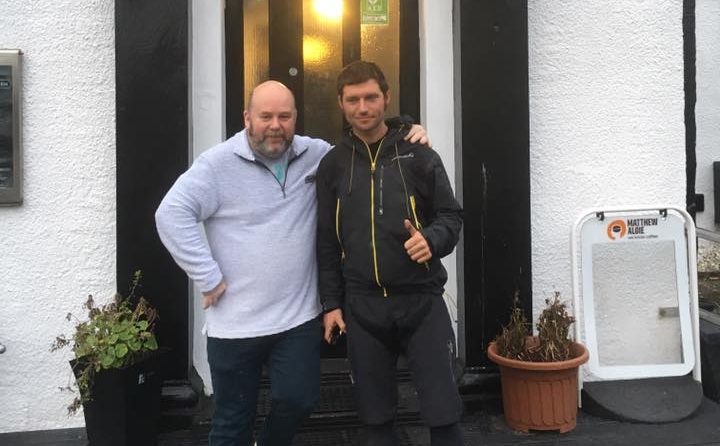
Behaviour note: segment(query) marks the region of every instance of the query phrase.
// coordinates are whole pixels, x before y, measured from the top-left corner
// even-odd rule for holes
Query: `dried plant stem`
[[[523,310],[517,306],[517,292],[509,323],[502,328],[502,332],[495,340],[500,355],[512,359],[536,362],[552,362],[563,361],[571,358],[570,346],[572,342],[570,338],[570,327],[575,321],[574,317],[568,314],[566,306],[560,299],[560,292],[555,292],[552,299],[545,299],[546,306],[540,316],[536,325],[538,332],[538,344],[529,346],[526,341],[529,335],[529,324]]]

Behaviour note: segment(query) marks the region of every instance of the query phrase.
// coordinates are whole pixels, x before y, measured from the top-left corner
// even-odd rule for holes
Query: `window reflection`
[[[342,19],[343,7],[343,0],[313,0],[313,9],[315,13],[321,20],[338,22]]]
[[[338,141],[342,128],[342,116],[337,104],[336,79],[342,68],[343,61],[342,44],[342,7],[342,0],[303,0],[303,26],[304,104],[302,112],[304,112],[305,134],[326,139],[333,142]]]

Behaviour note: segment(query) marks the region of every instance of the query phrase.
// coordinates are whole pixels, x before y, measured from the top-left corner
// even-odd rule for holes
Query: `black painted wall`
[[[462,111],[463,201],[465,212],[464,234],[465,332],[467,367],[488,365],[485,353],[486,348],[508,318],[515,288],[519,290],[520,304],[531,319],[531,271],[529,137],[527,0],[460,0],[460,27]]]
[[[225,75],[226,105],[225,109],[226,131],[226,139],[244,128],[243,112],[245,107],[244,98],[244,60],[243,53],[244,45],[243,0],[225,0]]]
[[[133,271],[140,268],[143,272],[144,295],[159,311],[158,334],[160,345],[172,348],[167,365],[168,378],[186,378],[188,371],[188,284],[186,276],[175,264],[162,245],[155,230],[154,212],[162,198],[179,174],[186,170],[188,164],[188,2],[184,0],[117,0],[115,4],[116,48],[117,228],[117,275],[118,289],[125,294]]]
[[[697,210],[695,190],[697,163],[696,158],[696,144],[697,134],[696,130],[695,109],[697,99],[696,86],[696,65],[695,0],[683,0],[683,43],[684,65],[684,112],[686,155],[686,205],[688,211],[695,220]]]

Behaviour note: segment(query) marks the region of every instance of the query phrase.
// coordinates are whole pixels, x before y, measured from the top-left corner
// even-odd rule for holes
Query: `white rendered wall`
[[[420,5],[420,85],[421,122],[426,128],[433,144],[433,148],[440,154],[448,175],[455,190],[455,140],[453,60],[453,2],[448,0],[441,1],[421,0]],[[445,286],[445,297],[455,331],[457,335],[457,300],[458,292],[456,250],[442,260],[448,274],[448,280]]]
[[[224,140],[225,125],[224,98],[224,17],[223,2],[200,0],[192,0],[191,33],[192,45],[191,62],[192,140],[191,159],[194,159],[204,151]],[[193,334],[193,364],[204,382],[206,395],[212,394],[212,388],[209,366],[207,362],[206,337],[201,331],[205,321],[205,313],[202,307],[202,294],[193,286],[192,293]]]
[[[571,300],[572,292],[569,233],[573,222],[585,208],[641,204],[673,205],[685,209],[685,168],[682,2],[671,0],[644,2],[629,0],[608,2],[601,0],[547,2],[543,0],[530,0],[528,5],[530,142],[533,290],[533,313],[536,320],[545,298],[557,289],[565,300]]]
[[[71,353],[50,353],[49,348],[56,335],[70,332],[72,325],[64,320],[69,311],[83,316],[81,306],[90,292],[103,302],[109,299],[116,288],[115,279],[116,254],[115,165],[114,1],[110,0],[58,1],[41,3],[21,1],[2,2],[0,16],[0,48],[20,48],[25,53],[23,78],[24,204],[20,207],[0,208],[0,297],[0,340],[8,349],[0,358],[0,432],[25,431],[75,427],[84,425],[82,413],[68,418],[66,407],[73,397],[57,389],[67,385],[71,371],[68,363]]]
[[[697,136],[696,152],[697,162],[696,193],[701,193],[705,195],[705,211],[697,214],[697,226],[705,229],[720,230],[714,221],[713,161],[720,161],[720,82],[718,82],[718,72],[720,72],[720,2],[716,0],[696,0],[696,83],[697,93],[696,114]]]

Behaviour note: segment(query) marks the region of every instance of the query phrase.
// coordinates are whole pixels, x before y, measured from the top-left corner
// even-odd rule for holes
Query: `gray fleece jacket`
[[[326,141],[295,135],[289,150],[289,163],[284,184],[280,184],[269,170],[256,159],[248,143],[246,133],[242,131],[199,156],[188,171],[181,175],[162,201],[155,215],[158,232],[163,243],[178,264],[203,292],[211,290],[224,280],[228,288],[217,304],[206,310],[206,331],[208,336],[222,338],[245,338],[274,334],[291,329],[317,316],[320,312],[317,290],[316,239],[316,197],[315,176],[318,163],[331,147]]]

